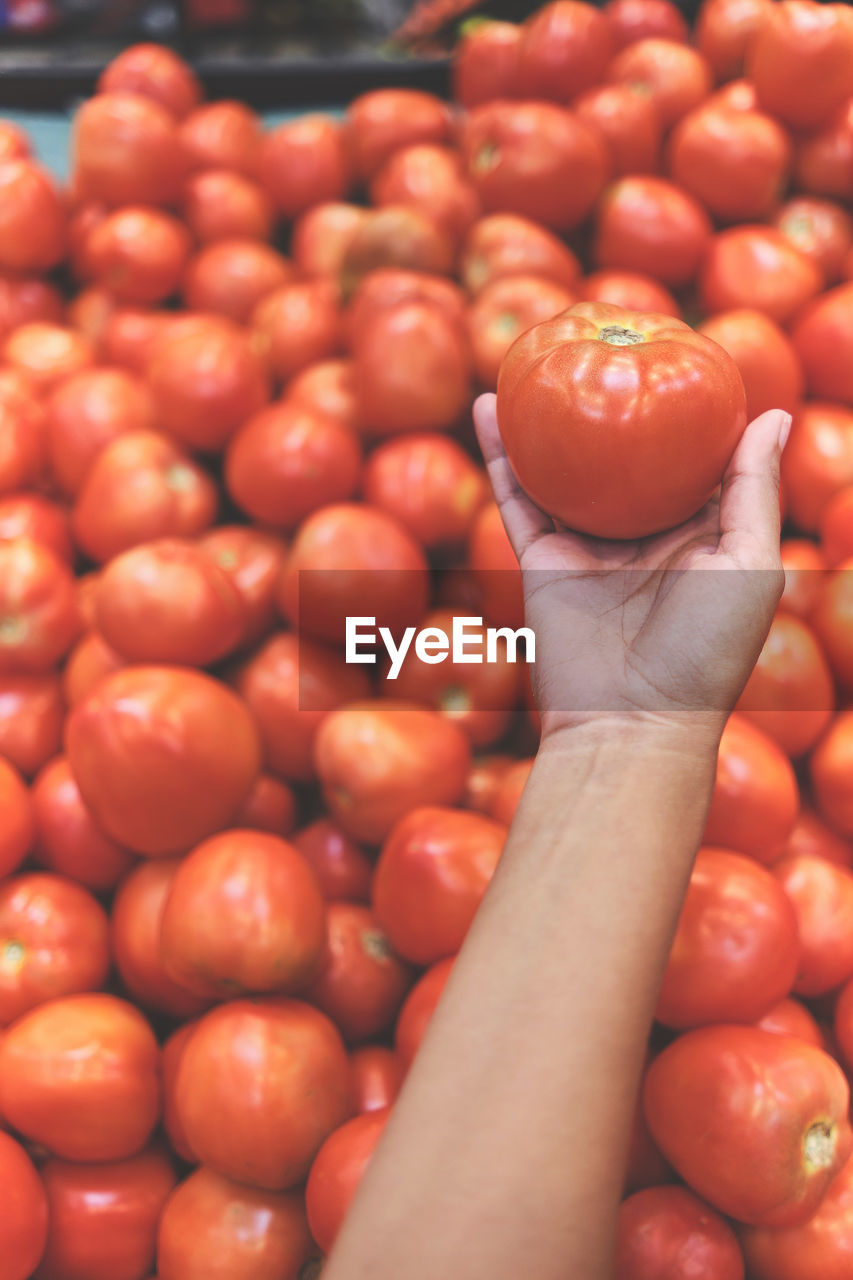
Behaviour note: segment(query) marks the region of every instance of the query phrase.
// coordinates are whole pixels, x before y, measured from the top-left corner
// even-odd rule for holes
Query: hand
[[[498,430],[495,395],[481,395],[473,408],[476,429],[502,519],[523,573],[526,621],[537,637],[533,684],[542,719],[543,742],[600,717],[672,727],[702,723],[715,743],[761,651],[785,580],[780,559],[779,462],[791,421],[784,411],[767,411],[748,426],[728,467],[718,494],[693,518],[674,530],[635,541],[609,541],[580,535],[560,527],[525,495],[509,465]]]

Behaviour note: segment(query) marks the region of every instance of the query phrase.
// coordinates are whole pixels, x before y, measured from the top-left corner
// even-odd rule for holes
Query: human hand
[[[790,425],[790,415],[772,409],[749,424],[732,458],[717,495],[685,525],[655,536],[628,542],[594,539],[561,528],[526,496],[512,472],[498,431],[495,395],[481,395],[474,406],[475,425],[502,520],[522,570],[526,621],[537,637],[533,684],[542,719],[543,742],[560,738],[561,732],[605,718],[677,729],[703,727],[714,746],[763,646],[785,580],[780,558],[779,462]]]

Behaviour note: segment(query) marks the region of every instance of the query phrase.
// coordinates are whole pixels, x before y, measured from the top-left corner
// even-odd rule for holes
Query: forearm
[[[540,1280],[605,1280],[636,1088],[659,982],[704,821],[714,775],[713,747],[690,748],[658,729],[628,734],[589,727],[540,752],[501,863],[456,965],[442,1001],[327,1268],[323,1280],[433,1280],[447,1273],[459,1280],[502,1280],[530,1274]]]

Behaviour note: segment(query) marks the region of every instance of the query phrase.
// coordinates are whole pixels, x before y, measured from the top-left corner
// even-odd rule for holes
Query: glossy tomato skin
[[[853,194],[853,104],[848,102],[819,130],[800,138],[795,155],[795,177],[800,190],[849,202]]]
[[[760,219],[772,213],[787,182],[792,156],[791,142],[784,129],[770,116],[760,112],[737,111],[703,104],[682,118],[673,132],[668,144],[668,171],[673,181],[700,201],[718,219],[728,222]]]
[[[482,213],[480,199],[471,180],[466,176],[461,157],[455,150],[430,144],[418,144],[398,150],[387,160],[373,179],[370,188],[371,202],[378,207],[386,205],[411,206],[422,209],[458,244],[472,224]]]
[[[191,172],[211,170],[226,170],[253,177],[257,172],[261,127],[258,115],[243,103],[229,100],[220,100],[199,105],[181,121],[179,135],[187,166]]]
[[[64,1159],[86,1162],[120,1160],[136,1154],[145,1146],[160,1116],[159,1048],[152,1029],[135,1007],[111,995],[97,993],[72,995],[48,1001],[20,1017],[0,1040],[0,1110],[14,1127],[31,1140]]]
[[[320,202],[343,200],[352,180],[343,127],[329,116],[317,114],[303,116],[275,127],[263,136],[260,147],[259,170],[261,180],[279,214],[291,219]]]
[[[802,314],[793,331],[793,341],[804,367],[808,388],[813,397],[853,405],[853,378],[850,367],[853,350],[849,322],[850,307],[853,302],[853,283],[843,283],[815,300]]]
[[[66,747],[71,767],[84,800],[103,830],[132,849],[152,857],[180,852],[225,825],[246,797],[260,768],[260,741],[248,708],[232,691],[210,677],[186,668],[136,666],[123,669],[105,678],[71,714],[66,727]]]
[[[644,313],[655,312],[681,319],[681,308],[669,290],[651,277],[642,273],[630,271],[606,270],[592,273],[579,282],[578,292],[582,300],[608,303],[632,311]]]
[[[853,16],[844,4],[831,4],[817,8],[803,0],[784,0],[781,4],[772,6],[759,26],[747,60],[747,74],[755,84],[760,105],[791,126],[813,130],[826,121],[853,93]]]
[[[801,756],[814,745],[830,721],[835,705],[834,681],[824,651],[829,652],[828,645],[818,642],[822,632],[816,619],[814,632],[802,620],[780,612],[774,619],[761,653],[737,704],[736,710],[775,739],[791,757]]]
[[[817,533],[829,502],[837,492],[853,483],[853,410],[842,405],[812,399],[795,413],[790,438],[783,455],[782,474],[787,493],[791,517],[803,533]],[[817,587],[818,575],[812,574],[813,586]]]
[[[395,1030],[395,1043],[397,1054],[404,1072],[408,1070],[416,1055],[450,975],[455,957],[450,957],[430,967],[414,986],[402,1007]]]
[[[687,23],[680,9],[670,0],[608,0],[604,10],[611,32],[614,48],[618,50],[645,38],[657,37],[675,41],[686,42],[688,37]]]
[[[303,1264],[313,1251],[301,1193],[294,1192],[276,1193],[242,1185],[202,1167],[179,1185],[167,1201],[158,1230],[157,1260],[159,1280],[227,1280],[238,1275],[243,1280],[298,1280]]]
[[[511,213],[498,213],[485,216],[472,226],[462,249],[459,267],[460,277],[469,294],[474,295],[499,278],[515,275],[538,275],[572,290],[582,274],[580,263],[574,253],[555,235],[532,219]]]
[[[355,1108],[358,1114],[380,1111],[392,1105],[398,1094],[402,1078],[402,1067],[394,1050],[378,1045],[367,1045],[356,1049],[351,1056]]]
[[[464,32],[456,46],[452,69],[453,100],[468,110],[489,101],[514,97],[516,87],[518,48],[521,32],[516,23],[491,20]]]
[[[680,287],[689,283],[696,274],[710,239],[712,229],[707,213],[697,201],[672,183],[661,178],[640,175],[619,179],[605,190],[596,212],[596,230],[592,257],[598,267],[642,272],[671,287]]]
[[[312,1236],[324,1252],[328,1252],[334,1243],[372,1155],[385,1128],[390,1112],[385,1110],[354,1117],[327,1138],[313,1163],[306,1186],[306,1208]]]
[[[0,881],[0,1025],[7,1025],[32,1008],[54,998],[98,989],[105,981],[110,965],[109,927],[105,911],[92,894],[72,881],[50,874],[28,873]]]
[[[59,750],[65,713],[60,680],[55,673],[38,676],[0,676],[0,755],[26,776],[32,776]]]
[[[136,204],[171,205],[177,201],[186,169],[186,162],[174,116],[156,102],[138,95],[122,92],[101,94],[85,102],[75,115],[72,145],[72,160],[75,188],[84,198],[100,201],[112,207]]]
[[[305,990],[303,997],[330,1017],[348,1042],[357,1043],[385,1031],[394,1019],[411,983],[411,971],[394,952],[387,935],[370,909],[353,902],[329,902],[326,913],[326,938],[317,975]]]
[[[43,868],[74,881],[95,892],[113,889],[134,862],[130,851],[106,835],[97,825],[82,798],[66,757],[57,754],[43,766],[34,781],[31,791],[35,824],[34,860]]]
[[[13,369],[27,376],[37,389],[48,392],[65,378],[94,364],[95,352],[86,336],[63,325],[41,321],[32,321],[17,328],[4,341],[2,351],[3,358]]]
[[[694,1191],[720,1211],[754,1226],[792,1226],[805,1221],[816,1210],[828,1186],[850,1154],[851,1135],[848,1123],[849,1089],[841,1069],[828,1054],[808,1044],[750,1027],[721,1024],[688,1032],[663,1051],[649,1066],[644,1087],[644,1110],[653,1136],[663,1153]]]
[[[429,965],[458,952],[497,866],[506,838],[506,828],[483,815],[443,808],[419,807],[406,814],[391,830],[383,846],[374,877],[373,902],[377,917],[399,954],[418,965]]]
[[[191,312],[217,314],[238,324],[247,324],[254,310],[269,294],[289,281],[292,275],[291,264],[271,246],[256,239],[236,238],[220,239],[199,249],[187,267],[183,283],[183,296],[185,304]]]
[[[853,219],[838,203],[806,196],[790,198],[777,213],[773,224],[818,265],[827,284],[835,284],[842,274],[845,258],[853,244]]]
[[[6,1280],[28,1280],[43,1255],[48,1232],[48,1204],[43,1184],[24,1148],[5,1132],[0,1132],[0,1174],[4,1189],[5,1209],[0,1225],[0,1255],[3,1259]]]
[[[373,866],[367,857],[351,839],[328,818],[319,818],[293,834],[292,841],[312,867],[327,901],[338,902],[369,903]]]
[[[150,396],[141,379],[121,369],[98,368],[81,372],[63,381],[52,394],[47,405],[47,443],[52,474],[67,495],[77,494],[94,459],[103,447],[126,431],[151,429],[154,425],[154,411]]]
[[[800,956],[798,974],[793,989],[798,995],[811,996],[823,994],[839,986],[853,974],[853,873],[848,868],[808,854],[782,858],[772,869],[792,903],[797,916],[800,941]]]
[[[486,501],[488,489],[484,473],[456,441],[437,433],[418,433],[386,441],[372,451],[364,468],[362,490],[367,502],[383,510],[396,519],[427,549],[465,542],[477,512]]]
[[[754,1022],[790,992],[798,973],[800,954],[796,914],[784,891],[770,873],[749,858],[720,849],[705,848],[698,853],[666,968],[656,1010],[657,1020],[674,1029],[720,1022]]]
[[[50,1222],[46,1249],[34,1280],[138,1280],[149,1271],[154,1259],[157,1226],[162,1209],[176,1183],[176,1175],[167,1153],[154,1145],[142,1153],[125,1160],[100,1164],[80,1164],[53,1158],[40,1169],[49,1204]]]
[[[718,313],[698,326],[698,330],[724,348],[734,359],[743,380],[747,398],[747,412],[749,420],[772,408],[781,408],[793,413],[804,393],[804,376],[798,355],[789,338],[775,322],[761,312],[747,308]]]
[[[538,326],[517,340],[503,363],[498,385],[498,421],[509,460],[521,485],[539,506],[575,530],[601,537],[638,538],[680,524],[702,506],[715,490],[746,423],[746,399],[740,374],[728,354],[675,319],[626,312],[606,304],[581,303],[562,316]],[[720,424],[713,449],[705,445],[707,420]],[[602,442],[600,408],[607,404],[608,438]],[[654,397],[643,394],[651,379],[655,385]],[[621,344],[627,330],[631,345]]]
[[[229,239],[254,239],[265,242],[272,238],[275,220],[271,202],[258,182],[227,169],[212,169],[195,174],[188,179],[184,189],[182,204],[182,214],[185,222],[196,241],[202,245]]]
[[[141,95],[158,102],[178,119],[184,118],[199,105],[203,89],[189,64],[164,45],[152,43],[137,43],[126,49],[110,61],[98,79],[97,91],[101,93],[122,92]]]
[[[779,324],[786,324],[822,287],[821,273],[811,260],[798,251],[784,235],[773,227],[742,225],[719,233],[712,239],[701,272],[700,291],[703,308],[710,314],[746,307],[760,311]]]
[[[180,220],[158,210],[130,206],[110,214],[92,230],[87,239],[86,250],[94,282],[108,288],[120,302],[151,304],[163,301],[176,292],[182,280],[192,245],[190,233]]]
[[[290,843],[269,833],[247,830],[223,831],[196,846],[181,861],[169,887],[162,914],[159,944],[160,957],[168,976],[204,996],[224,998],[241,992],[288,993],[303,989],[319,968],[326,938],[326,908],[320,886],[310,865]]]
[[[825,1048],[825,1039],[818,1024],[806,1007],[794,998],[785,998],[769,1010],[755,1025],[763,1030],[785,1036],[793,1036],[819,1048]]]
[[[182,1053],[175,1085],[176,1113],[190,1146],[204,1164],[216,1172],[265,1190],[286,1190],[303,1180],[324,1138],[352,1114],[350,1064],[339,1033],[325,1014],[302,1002],[276,997],[222,1004],[200,1018]]]
[[[759,26],[770,9],[772,0],[706,0],[698,13],[695,32],[697,46],[710,65],[717,81],[729,81],[743,74],[744,63]]]
[[[28,537],[20,537],[0,544],[0,669],[3,675],[41,674],[50,670],[67,652],[80,630],[80,620],[70,571],[49,548]]]
[[[515,82],[516,96],[565,103],[600,81],[613,51],[612,33],[606,16],[593,6],[573,0],[551,0],[523,24],[519,41]]]
[[[600,134],[569,110],[542,101],[488,103],[471,111],[461,128],[461,145],[470,176],[487,212],[510,212],[534,219],[555,231],[565,232],[579,225],[592,210],[609,174],[610,163],[606,145]]]
[[[286,551],[285,543],[276,536],[259,529],[242,525],[220,525],[198,539],[198,546],[212,557],[234,586],[241,600],[244,623],[241,646],[254,644],[265,636],[272,628],[276,616],[275,601],[275,586],[282,567]]]
[[[47,173],[27,158],[0,160],[0,268],[14,272],[41,272],[56,266],[65,254],[67,242],[67,217],[63,201],[53,180]]]
[[[378,89],[363,94],[354,99],[347,110],[346,124],[348,145],[356,178],[369,179],[388,157],[401,148],[419,143],[446,143],[452,138],[452,117],[448,106],[434,95],[413,89]]]
[[[791,764],[781,747],[763,731],[735,713],[729,718],[720,743],[714,791],[705,829],[704,842],[750,855],[763,863],[772,863],[780,856],[799,812],[799,796],[796,778]]]
[[[664,127],[668,129],[707,97],[712,85],[711,69],[702,54],[681,41],[655,37],[647,37],[632,44],[620,51],[609,64],[606,78],[612,82],[626,82],[644,87],[657,107]]]
[[[604,84],[589,90],[574,101],[573,108],[581,119],[600,131],[606,142],[611,160],[611,171],[614,177],[632,174],[657,172],[660,166],[663,128],[658,108],[644,89],[626,83],[610,85]]]
[[[725,1220],[689,1190],[679,1187],[652,1187],[633,1194],[620,1205],[613,1280],[662,1280],[667,1275],[689,1274],[689,1269],[717,1280],[744,1280],[744,1261],[735,1233]]]
[[[575,303],[576,295],[544,278],[520,275],[498,280],[485,287],[472,302],[467,317],[476,373],[480,384],[487,389],[495,389],[502,360],[515,339],[534,325],[554,317]]]
[[[815,1214],[806,1223],[785,1229],[745,1228],[740,1229],[740,1241],[750,1274],[756,1280],[810,1280],[818,1266],[821,1280],[846,1280],[853,1260],[853,1237],[850,1230],[851,1213],[853,1209],[853,1160],[849,1160],[831,1184]]]
[[[452,805],[462,798],[470,760],[470,748],[465,733],[439,713],[388,700],[383,704],[352,704],[332,712],[323,722],[315,739],[314,760],[330,815],[354,839],[370,844],[381,844],[397,821],[417,805]]]

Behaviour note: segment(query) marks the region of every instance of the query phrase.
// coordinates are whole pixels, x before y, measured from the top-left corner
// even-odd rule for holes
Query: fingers
[[[499,432],[496,413],[496,395],[489,393],[479,396],[473,408],[474,423],[495,498],[508,536],[516,556],[519,560],[530,545],[545,534],[554,532],[552,519],[530,500],[521,488],[509,464]]]
[[[791,423],[790,415],[780,410],[770,410],[761,415],[748,425],[736,449],[723,479],[720,503],[720,549],[744,568],[778,568],[780,535],[779,472],[780,457]]]

